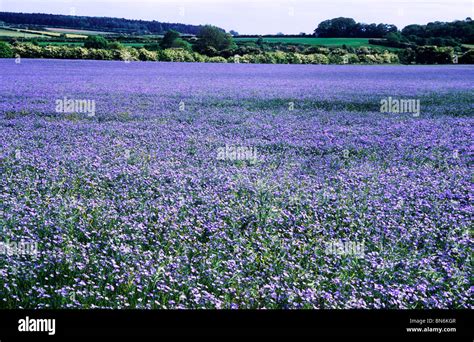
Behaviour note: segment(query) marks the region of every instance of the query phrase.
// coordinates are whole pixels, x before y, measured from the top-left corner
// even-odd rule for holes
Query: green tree
[[[8,43],[0,41],[0,58],[9,58],[13,57],[13,52],[10,45]]]
[[[416,64],[453,64],[454,51],[452,47],[423,46],[416,48]]]
[[[180,38],[178,38],[174,40],[171,46],[171,48],[179,48],[189,51],[193,50],[192,49],[192,45],[188,42]]]
[[[160,43],[160,47],[163,49],[167,49],[173,47],[173,42],[174,44],[175,40],[179,39],[180,35],[179,32],[172,30],[170,30],[166,32],[161,42]]]
[[[197,36],[198,40],[195,46],[197,51],[205,53],[214,49],[219,52],[225,50],[230,49],[235,47],[233,40],[231,35],[226,33],[221,29],[217,27],[209,25],[207,25],[202,28]]]
[[[108,46],[108,42],[104,37],[100,36],[90,36],[85,40],[84,45],[85,48],[106,49]]]
[[[459,63],[462,64],[474,64],[474,50],[470,49],[472,50],[469,50],[463,55],[459,58]]]
[[[355,27],[356,27],[356,23],[354,19],[350,18],[339,17],[334,19],[326,20],[320,23],[315,31],[315,35],[319,37],[351,37]]]
[[[416,63],[416,53],[413,49],[409,48],[405,49],[404,49],[399,52],[399,58],[401,63],[404,64],[412,64]]]
[[[117,41],[112,41],[114,42],[110,42],[107,47],[109,49],[123,49],[124,47],[121,43]]]

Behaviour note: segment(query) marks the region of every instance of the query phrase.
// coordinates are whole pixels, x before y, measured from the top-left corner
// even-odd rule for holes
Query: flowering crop
[[[472,308],[470,281],[472,197],[469,165],[472,151],[474,67],[466,66],[340,66],[106,62],[102,61],[14,60],[0,59],[0,243],[35,244],[34,254],[0,253],[0,308]],[[404,112],[381,112],[381,101],[388,98],[419,100],[419,116]],[[94,112],[56,111],[58,99],[93,102]],[[252,152],[253,158],[217,157],[219,153],[229,152],[229,146]]]

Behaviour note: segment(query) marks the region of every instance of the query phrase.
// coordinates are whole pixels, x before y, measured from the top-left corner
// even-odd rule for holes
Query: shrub
[[[331,51],[327,48],[321,47],[319,47],[315,49],[315,53],[318,54],[328,55],[330,52]]]
[[[370,50],[366,47],[359,47],[361,48],[357,49],[357,54],[367,55],[370,54]]]
[[[306,56],[308,65],[309,64],[328,64],[329,62],[329,61],[328,57],[322,54],[311,54]]]
[[[139,54],[137,50],[133,48],[126,48],[124,49],[120,49],[112,50],[112,59],[116,60],[129,61],[135,61],[139,60]]]
[[[297,53],[289,53],[287,59],[290,64],[303,64],[304,59],[304,55]]]
[[[22,44],[17,44],[13,46],[13,53],[16,57],[17,54],[23,58],[41,58],[43,57],[42,48],[29,43],[26,43]]]
[[[449,64],[453,63],[454,49],[451,47],[422,46],[421,46],[416,48],[416,62],[419,64]]]
[[[155,61],[159,58],[157,58],[157,53],[152,51],[149,51],[143,48],[142,48],[138,50],[138,59],[142,61]]]
[[[343,56],[343,62],[346,64],[358,64],[360,61],[358,55],[352,53],[348,53]]]
[[[379,62],[376,56],[371,54],[365,54],[363,55],[359,55],[359,59],[361,63],[366,64],[378,64]]]
[[[113,41],[115,42],[108,43],[107,48],[110,49],[121,49],[125,48],[124,45],[117,41]]]
[[[0,41],[0,58],[9,58],[13,57],[13,51],[11,47],[8,43]]]
[[[331,53],[328,57],[331,64],[347,64],[346,60],[344,59],[344,55],[334,54]]]
[[[225,59],[235,56],[237,54],[237,50],[235,49],[227,49],[222,51],[218,54],[222,57],[227,58]]]
[[[281,51],[277,51],[273,53],[271,53],[272,58],[274,59],[276,64],[287,64],[288,62],[287,54]]]
[[[84,43],[84,47],[86,48],[105,49],[108,47],[108,43],[106,39],[104,37],[100,36],[88,36]]]
[[[76,59],[88,59],[89,57],[89,50],[85,48],[81,47],[74,47],[68,49],[69,51],[69,56],[71,56],[67,58]]]
[[[474,49],[472,49],[468,51],[459,58],[458,62],[462,64],[474,64]]]
[[[162,50],[161,46],[157,43],[152,43],[150,44],[146,44],[145,43],[144,48],[150,51],[158,51]]]
[[[192,51],[192,45],[188,42],[180,38],[178,38],[174,40],[171,46],[171,48],[178,48],[183,49],[188,51]]]
[[[61,51],[59,46],[47,46],[42,48],[42,52],[41,54],[43,58],[64,58],[62,55]]]
[[[100,60],[113,60],[114,58],[113,51],[117,51],[118,50],[114,50],[94,49],[89,49],[88,52],[88,57],[89,59]]]
[[[235,54],[241,55],[250,54],[259,54],[263,53],[263,50],[255,46],[242,46],[235,50]]]
[[[199,54],[199,53],[194,52],[193,54],[192,52],[192,57],[195,62],[207,62],[205,61],[209,58],[207,56]]]
[[[197,36],[198,40],[195,46],[197,51],[198,52],[207,54],[209,52],[208,48],[210,47],[214,48],[217,52],[225,50],[234,48],[235,46],[231,35],[226,33],[221,29],[211,25],[207,25],[201,28]]]
[[[209,57],[215,56],[219,54],[218,50],[213,47],[209,46],[207,47],[205,47],[198,50],[198,52],[207,56],[211,56]]]
[[[246,54],[239,58],[239,62],[242,63],[247,63],[258,64],[262,63],[269,64],[275,64],[276,62],[275,57],[274,59],[274,54],[270,53],[266,53],[264,54]],[[234,59],[233,62],[235,62]]]
[[[347,54],[347,50],[339,48],[335,48],[333,49],[329,52],[333,55],[339,56],[343,56],[343,55]]]
[[[161,49],[166,49],[174,47],[173,45],[175,41],[175,40],[179,39],[180,35],[179,32],[172,30],[170,30],[166,32],[160,44]]]
[[[382,59],[382,63],[389,64],[396,64],[400,63],[400,61],[397,55],[393,53],[387,52],[389,51],[384,51],[384,53],[379,57]]]
[[[211,57],[205,62],[212,63],[227,63],[227,61],[224,57],[216,56],[215,57]]]
[[[242,63],[247,64],[252,62],[252,56],[254,55],[247,54],[242,56],[239,59],[239,63]]]
[[[182,62],[194,62],[194,57],[192,53],[188,51],[181,49],[166,49],[160,52],[159,53],[159,57],[158,57],[160,61]]]
[[[413,49],[409,48],[403,50],[398,54],[399,60],[402,64],[412,64],[416,62],[416,53]]]

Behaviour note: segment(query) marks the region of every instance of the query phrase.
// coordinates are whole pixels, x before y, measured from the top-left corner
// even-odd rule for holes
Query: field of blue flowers
[[[162,63],[5,59],[0,61],[0,308],[396,308],[473,308],[471,281],[472,226],[472,138],[474,119],[474,68],[470,66],[347,66]],[[380,111],[381,100],[419,100],[419,111]]]

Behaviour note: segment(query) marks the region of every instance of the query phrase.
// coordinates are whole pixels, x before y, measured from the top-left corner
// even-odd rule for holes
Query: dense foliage
[[[108,44],[107,40],[104,37],[100,36],[88,36],[84,43],[84,47],[87,48],[102,49],[106,49],[108,45]]]
[[[411,45],[416,45],[421,46],[425,45],[444,46],[457,46],[461,44],[474,44],[474,23],[469,17],[465,20],[458,20],[451,22],[432,22],[425,25],[408,25],[399,32],[395,25],[381,24],[369,24],[357,23],[354,19],[340,17],[321,22],[315,32],[316,36],[324,38],[332,38],[336,37],[345,38],[353,37],[364,38],[386,38],[379,41],[374,40],[369,43],[374,44],[378,44],[393,47],[405,48]]]
[[[409,25],[402,29],[401,34],[408,40],[416,43],[419,45],[442,45],[452,41],[469,44],[474,44],[474,22],[469,17],[465,20],[459,20],[451,22],[432,22],[425,25]]]
[[[199,32],[197,36],[198,40],[196,43],[195,47],[198,52],[213,56],[214,55],[221,51],[233,48],[234,44],[231,35],[222,30],[217,27],[209,25],[205,25]]]
[[[202,26],[173,23],[164,23],[156,21],[133,20],[120,18],[98,17],[77,16],[31,13],[0,12],[0,21],[10,24],[19,25],[34,25],[50,27],[63,27],[76,29],[138,34],[162,34],[167,31],[172,30],[187,34],[197,34]]]
[[[347,38],[351,37],[358,38],[381,38],[392,32],[397,32],[397,28],[395,25],[387,24],[371,24],[357,23],[354,19],[350,18],[339,17],[337,18],[326,20],[320,23],[314,32],[317,37],[326,38]]]
[[[0,41],[0,58],[9,58],[13,57],[13,52],[11,47],[8,43]]]
[[[160,47],[163,49],[165,49],[173,47],[173,42],[174,44],[175,40],[179,38],[180,36],[179,32],[172,30],[170,30],[166,32],[162,39],[160,43]]]
[[[96,59],[100,60],[153,61],[200,62],[237,63],[297,64],[388,64],[399,63],[398,55],[387,51],[381,52],[364,48],[353,50],[352,54],[346,50],[338,48],[332,49],[311,49],[305,53],[276,51],[242,54],[232,54],[227,57],[217,55],[209,56],[181,48],[173,48],[155,51],[151,51],[143,48],[110,48],[110,43],[106,49],[60,46],[40,46],[29,43],[17,43],[11,47],[13,53],[23,58],[46,58],[69,59]]]

